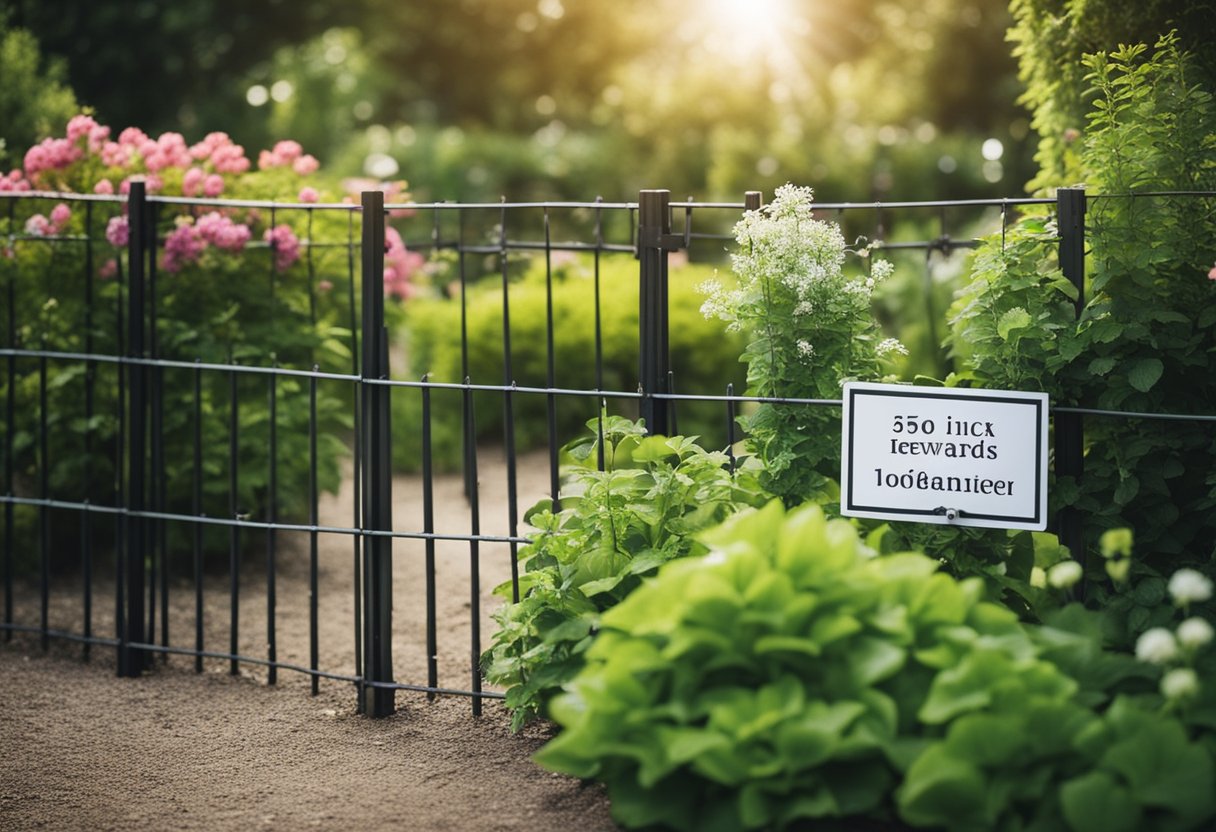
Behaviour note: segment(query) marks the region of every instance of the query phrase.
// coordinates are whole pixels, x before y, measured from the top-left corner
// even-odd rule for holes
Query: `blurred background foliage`
[[[1017,193],[1032,174],[1029,117],[1016,102],[1021,89],[1005,33],[1011,21],[1005,0],[860,0],[846,4],[817,0],[615,0],[352,0],[341,4],[311,0],[246,3],[233,0],[112,0],[88,5],[69,0],[0,0],[9,29],[42,46],[36,73],[50,89],[70,91],[116,129],[135,124],[150,133],[175,129],[192,138],[223,129],[247,147],[263,147],[282,137],[298,139],[335,174],[405,177],[421,199],[630,198],[646,186],[713,200],[792,181],[814,185],[825,199],[868,199]],[[40,134],[37,125],[8,117],[0,125],[9,149],[26,147]],[[1000,159],[984,159],[983,141],[1001,141]]]
[[[1069,129],[1079,129],[1086,95],[1079,54],[1154,37],[1174,25],[1211,79],[1213,14],[1212,0],[955,0],[615,0],[611,3],[582,0],[284,0],[113,0],[85,5],[74,0],[0,0],[4,40],[0,127],[11,157],[41,134],[46,119],[59,120],[75,96],[116,129],[177,130],[192,138],[221,129],[249,148],[268,146],[277,138],[294,137],[336,174],[406,178],[419,199],[628,199],[641,188],[663,187],[703,199],[730,198],[790,181],[813,185],[822,199],[851,200],[1018,195],[1029,180],[1041,188],[1064,176]]]

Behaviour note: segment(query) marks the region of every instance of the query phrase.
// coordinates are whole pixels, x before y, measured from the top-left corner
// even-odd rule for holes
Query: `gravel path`
[[[281,669],[272,687],[264,667],[245,664],[234,678],[226,661],[209,659],[197,675],[190,657],[170,656],[139,680],[116,678],[112,649],[95,646],[91,662],[81,662],[81,647],[58,641],[44,654],[35,636],[18,635],[0,647],[0,829],[229,830],[319,828],[450,830],[614,830],[602,790],[538,769],[528,757],[547,737],[544,725],[512,736],[504,708],[490,700],[476,719],[467,698],[397,693],[398,714],[381,721],[357,715],[351,684],[323,679],[314,698],[306,676]],[[443,543],[437,547],[437,571],[440,686],[467,689],[470,683],[471,569],[469,544]],[[320,667],[341,674],[354,674],[353,549],[349,536],[322,535],[319,550]],[[424,550],[420,542],[394,542],[394,667],[398,682],[426,682]],[[278,541],[275,622],[279,661],[308,665],[308,599],[307,536],[282,534]],[[267,584],[264,564],[254,557],[241,572],[239,641],[243,655],[266,657]],[[500,452],[486,451],[481,457],[481,530],[488,535],[507,532],[506,476]],[[228,649],[229,581],[220,560],[205,582],[206,648]],[[459,476],[436,478],[436,530],[468,534],[472,523]],[[481,630],[489,641],[494,586],[509,577],[509,548],[488,542],[480,547]],[[170,595],[171,644],[193,646],[194,586],[174,578]],[[421,482],[414,476],[394,480],[394,524],[397,529],[421,529]],[[51,626],[81,631],[81,588],[65,577],[52,588]],[[547,473],[543,454],[521,457],[518,473],[521,510],[546,491]],[[106,636],[113,632],[112,588],[100,579],[95,586],[93,629]],[[350,525],[352,496],[348,487],[322,504],[321,525]],[[16,621],[37,624],[37,592],[18,592]],[[170,572],[188,572],[188,556]]]

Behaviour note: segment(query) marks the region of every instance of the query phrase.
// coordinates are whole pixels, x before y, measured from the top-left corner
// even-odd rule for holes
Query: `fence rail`
[[[839,408],[840,400],[738,395],[729,380],[714,390],[676,391],[683,367],[673,366],[668,269],[671,252],[721,245],[741,211],[760,208],[761,195],[750,191],[741,203],[672,201],[667,191],[643,191],[636,202],[386,204],[382,192],[364,192],[359,204],[297,204],[262,201],[190,199],[149,195],[138,181],[126,198],[47,192],[0,195],[8,204],[8,245],[84,246],[84,269],[77,282],[87,318],[72,349],[27,342],[18,321],[15,277],[7,283],[6,343],[0,346],[6,397],[3,407],[4,640],[20,633],[81,644],[116,649],[118,674],[136,677],[152,666],[154,656],[187,655],[202,672],[204,659],[226,662],[234,675],[245,665],[264,668],[272,685],[280,669],[309,676],[314,694],[321,679],[355,685],[359,710],[373,717],[393,713],[397,690],[469,696],[474,714],[502,693],[483,689],[480,670],[483,560],[491,548],[504,550],[516,599],[520,590],[515,555],[528,539],[521,529],[517,437],[519,403],[532,396],[544,400],[548,494],[560,497],[558,404],[616,402],[634,406],[652,431],[676,432],[679,408],[694,405],[718,408],[732,464],[736,413],[758,402]],[[177,301],[158,264],[162,209],[174,207],[196,212],[226,209],[305,212],[310,232],[302,241],[308,260],[308,311],[295,313],[316,320],[318,296],[313,250],[344,252],[347,367],[290,360],[267,349],[260,360],[230,355],[228,362],[182,357],[190,344],[170,343],[166,305]],[[458,276],[451,301],[461,308],[461,381],[391,378],[384,284],[387,220],[408,211],[411,249],[455,253]],[[1085,214],[1088,196],[1081,189],[1062,189],[1056,198],[877,203],[820,203],[815,210],[841,219],[868,216],[871,236],[888,250],[946,254],[976,245],[973,239],[951,237],[947,211],[998,211],[1003,229],[1014,212],[1033,206],[1054,206],[1062,271],[1078,290],[1077,313],[1084,307]],[[558,251],[593,257],[594,385],[560,385],[551,261]],[[636,386],[607,386],[602,326],[604,311],[599,258],[620,252],[636,256],[639,293]],[[543,383],[520,384],[513,361],[510,264],[522,253],[543,253],[547,280]],[[83,367],[85,493],[64,496],[52,487],[50,386],[51,368]],[[468,687],[440,683],[437,565],[440,543],[468,547]],[[321,667],[319,542],[345,538],[350,547],[352,673]],[[349,526],[319,521],[322,384],[340,388],[349,407],[352,492]],[[423,582],[406,600],[424,605],[424,682],[399,682],[394,657],[394,566],[410,555],[393,551],[394,540],[422,543]],[[468,532],[436,527],[434,396],[458,397]],[[277,603],[281,536],[304,535],[308,543],[308,663],[280,658]],[[394,522],[391,447],[395,439],[392,394],[417,397],[421,415],[421,519],[410,529]],[[501,280],[502,362],[499,380],[471,377],[468,324],[470,287],[477,270]],[[478,396],[499,400],[506,485],[505,515],[492,532],[482,512],[477,422]],[[82,617],[79,631],[52,621],[52,597],[60,577],[51,569],[53,519],[71,516],[80,529]],[[1082,477],[1085,417],[1216,421],[1216,415],[1132,412],[1053,406],[1056,473]],[[103,309],[96,293],[94,242],[101,240],[94,208],[126,210],[131,232],[113,306]],[[242,649],[242,580],[251,535],[264,535],[266,599],[265,656]],[[295,428],[307,434],[303,520],[283,509],[281,464],[287,385],[296,385],[294,407],[308,410]],[[38,237],[16,231],[17,200],[75,200],[89,210],[86,234]],[[247,410],[266,406],[264,506],[258,518],[239,502]],[[228,563],[228,650],[209,648],[203,623],[206,564],[223,557]],[[18,541],[14,511],[20,507],[37,513],[37,579],[17,576]],[[167,498],[170,429],[187,431],[190,477],[182,501]],[[940,234],[930,239],[886,239],[894,212],[911,212],[937,219]],[[176,571],[195,590],[189,602],[195,625],[187,645],[171,637]],[[204,447],[204,428],[217,420],[226,436],[225,483],[203,476],[216,448]],[[95,632],[94,586],[113,583],[113,636]],[[323,213],[346,217],[345,239],[312,239],[313,217]],[[1084,552],[1079,518],[1066,511],[1052,525],[1073,552]],[[37,592],[37,624],[17,620],[15,590]],[[33,481],[15,471],[18,437],[32,443]],[[24,385],[38,401],[35,426],[16,408],[17,387]],[[98,454],[106,455],[114,480],[104,489],[95,485]],[[105,448],[91,422],[103,415],[118,426]],[[104,580],[94,572],[105,551],[113,553],[112,575]],[[111,327],[108,350],[99,344],[98,320]],[[475,216],[491,220],[471,238],[469,225]],[[221,513],[206,511],[212,498],[228,501]],[[102,391],[114,411],[98,412]],[[189,539],[169,544],[171,529]],[[223,547],[208,531],[228,533]],[[273,299],[277,284],[272,271],[267,287]],[[570,239],[554,242],[556,224]]]

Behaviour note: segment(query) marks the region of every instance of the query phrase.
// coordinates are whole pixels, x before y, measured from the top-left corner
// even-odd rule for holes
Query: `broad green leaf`
[[[997,323],[997,331],[1002,340],[1009,341],[1011,333],[1015,330],[1023,329],[1031,325],[1032,319],[1026,310],[1020,307],[1016,307],[1003,313]]]
[[[1141,392],[1148,392],[1162,376],[1164,366],[1161,360],[1157,358],[1141,358],[1130,362],[1128,366],[1128,383],[1135,389]]]
[[[1140,806],[1126,788],[1118,784],[1110,774],[1102,771],[1092,771],[1064,784],[1060,790],[1061,807],[1065,818],[1073,832],[1134,832],[1141,827],[1142,812]]]
[[[1021,763],[1026,742],[1026,722],[1017,714],[968,714],[951,724],[947,737],[947,743],[951,752],[976,765],[990,767],[1008,763]]]
[[[954,829],[983,829],[991,826],[986,814],[986,781],[978,769],[952,754],[942,744],[930,748],[913,763],[896,795],[900,815],[906,822],[919,826],[936,826]]]
[[[869,636],[863,636],[850,641],[847,657],[855,683],[861,687],[869,687],[897,673],[903,666],[907,658],[907,650],[886,640]]]
[[[1088,366],[1088,371],[1093,374],[1099,376],[1104,376],[1116,367],[1117,361],[1114,357],[1108,356],[1104,356],[1093,359]]]

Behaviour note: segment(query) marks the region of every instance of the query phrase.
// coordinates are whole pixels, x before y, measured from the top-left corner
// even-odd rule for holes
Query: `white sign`
[[[844,386],[841,481],[841,514],[850,516],[966,526],[1042,530],[1046,528],[1048,394],[849,382]]]

